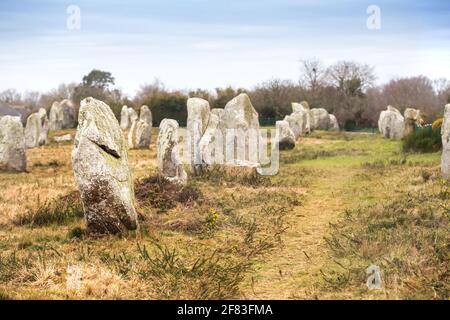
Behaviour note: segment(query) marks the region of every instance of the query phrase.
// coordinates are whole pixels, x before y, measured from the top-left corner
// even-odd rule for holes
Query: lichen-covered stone
[[[152,125],[152,114],[148,106],[144,105],[142,106],[141,107],[140,112],[139,119],[146,122],[150,127],[151,129]]]
[[[276,121],[276,131],[277,143],[280,150],[286,150],[293,149],[295,146],[296,139],[294,134],[290,128],[289,123],[286,121]]]
[[[191,169],[194,174],[200,174],[202,166],[201,163],[202,163],[199,146],[199,142],[207,128],[210,116],[210,107],[208,101],[200,98],[190,98],[187,102],[187,111],[188,115],[187,120],[187,127],[189,159]]]
[[[300,129],[298,136],[301,136],[310,133],[311,129],[311,116],[309,107],[308,102],[304,101],[300,103],[296,103],[294,102],[292,103],[292,107],[293,113],[290,115],[295,118]]]
[[[48,140],[49,125],[49,121],[48,119],[46,110],[44,108],[40,108],[38,112],[41,126],[39,141],[39,145],[43,145],[47,144]]]
[[[224,135],[226,143],[226,151],[228,154],[234,149],[235,158],[233,159],[225,159],[228,161],[238,160],[243,161],[247,161],[251,163],[259,163],[260,134],[259,129],[260,128],[258,114],[254,108],[247,94],[242,93],[227,103],[224,109],[224,113],[221,119],[221,126],[225,129]],[[234,129],[235,139],[229,137],[234,135],[229,133],[234,131],[229,129]],[[236,143],[240,139],[242,143]]]
[[[47,143],[48,129],[48,121],[45,109],[41,108],[38,112],[32,114],[28,117],[25,128],[25,139],[27,148],[33,148],[38,147]]]
[[[60,102],[54,102],[50,110],[49,118],[49,122],[50,130],[58,130],[72,128],[76,127],[76,114],[75,107],[73,104],[73,102],[67,99],[65,99]]]
[[[130,128],[131,124],[129,116],[128,107],[125,105],[124,105],[121,110],[120,122],[120,126],[122,130],[126,130]]]
[[[109,106],[104,103],[93,98],[88,98],[81,101],[79,115],[79,123],[72,153],[72,161],[74,173],[84,207],[88,230],[99,233],[110,233],[114,234],[121,233],[127,230],[135,230],[138,226],[137,214],[134,205],[134,199],[133,182],[128,164],[127,145],[119,124]]]
[[[310,109],[311,121],[311,129],[314,130],[328,130],[330,125],[330,121],[329,114],[326,109],[322,108],[312,108],[314,109]]]
[[[293,133],[296,140],[300,137],[301,133],[301,125],[298,121],[295,116],[292,116],[295,114],[293,114],[285,116],[284,121],[286,121],[289,125],[290,128]]]
[[[416,126],[421,124],[422,121],[421,114],[420,110],[411,108],[406,108],[404,114],[404,127],[403,136],[405,137],[409,135],[415,131]]]
[[[132,149],[149,148],[151,141],[151,132],[152,128],[145,120],[138,119],[132,123],[132,125],[128,133],[128,147]]]
[[[339,124],[336,117],[332,114],[330,114],[329,117],[329,131],[339,131],[340,129]]]
[[[400,112],[395,108],[391,106],[387,106],[387,110],[381,111],[378,123],[379,130],[383,137],[391,139],[399,140],[403,138],[404,134],[404,119]]]
[[[160,174],[170,181],[183,184],[187,181],[187,175],[184,169],[178,153],[179,152],[178,139],[179,139],[178,132],[178,122],[172,119],[163,119],[160,124],[157,142],[157,157]]]
[[[444,112],[444,120],[441,127],[442,141],[443,147],[441,163],[441,168],[442,176],[446,179],[450,180],[450,104],[446,104]]]
[[[0,117],[0,170],[7,171],[16,171],[21,172],[26,171],[26,164],[27,162],[25,148],[25,138],[23,126],[19,117],[7,116]]]
[[[220,118],[216,113],[211,113],[209,118],[208,125],[199,143],[199,147],[200,157],[202,161],[201,166],[202,170],[212,165],[224,163],[223,144],[223,139],[222,132],[219,128]]]

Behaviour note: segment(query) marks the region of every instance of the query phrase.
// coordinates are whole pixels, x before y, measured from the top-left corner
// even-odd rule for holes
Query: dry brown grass
[[[155,145],[158,131],[154,128],[150,150],[130,150],[129,157],[136,186],[137,204],[141,219],[141,231],[118,237],[111,236],[96,238],[84,233],[84,220],[59,203],[76,204],[76,198],[63,198],[76,191],[70,162],[71,144],[51,144],[42,148],[28,150],[28,173],[0,173],[0,297],[19,299],[170,299],[255,298],[259,299],[298,298],[396,298],[415,297],[416,289],[405,290],[388,281],[382,291],[366,291],[359,277],[334,287],[329,284],[340,275],[335,263],[350,263],[358,276],[368,260],[356,260],[345,250],[338,261],[333,248],[326,244],[347,212],[379,203],[394,201],[399,193],[415,194],[422,189],[436,190],[438,181],[434,175],[440,155],[409,155],[404,162],[400,144],[369,135],[347,135],[316,133],[300,142],[294,150],[282,152],[280,173],[275,177],[243,178],[219,170],[192,179],[184,189],[158,180]],[[79,269],[81,276],[80,288],[74,289],[66,285],[72,267]],[[434,264],[425,270],[424,277],[431,279],[443,270]],[[361,230],[365,215],[355,218],[347,223],[349,228]],[[428,251],[415,250],[410,262],[420,261]],[[367,255],[372,247],[365,245],[357,249]],[[434,298],[434,294],[427,291],[419,297]],[[415,288],[418,279],[406,282]],[[430,202],[438,195],[430,192]],[[370,219],[376,221],[380,217],[371,215]],[[383,244],[379,238],[377,246]]]

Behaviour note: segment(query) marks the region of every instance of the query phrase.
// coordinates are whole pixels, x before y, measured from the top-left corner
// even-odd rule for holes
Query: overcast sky
[[[94,68],[110,71],[116,79],[116,85],[132,96],[142,84],[151,82],[157,77],[170,88],[213,88],[227,85],[249,87],[272,77],[295,80],[299,78],[299,59],[315,57],[328,64],[341,60],[354,60],[375,66],[379,84],[395,77],[423,74],[432,78],[445,77],[450,78],[450,1],[424,0],[401,1],[311,0],[206,0],[109,1],[1,0],[0,8],[0,90],[9,89],[46,91],[63,82],[80,82],[82,77]],[[369,30],[366,25],[368,5],[377,5],[381,10],[381,30]],[[67,29],[68,5],[77,5],[81,11],[80,30]]]

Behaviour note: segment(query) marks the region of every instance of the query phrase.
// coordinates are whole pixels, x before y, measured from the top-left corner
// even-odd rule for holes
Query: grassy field
[[[137,205],[141,218],[141,229],[123,236],[93,237],[85,233],[82,209],[75,186],[70,162],[71,144],[52,144],[28,151],[28,173],[0,173],[0,299],[185,299],[420,299],[448,299],[450,294],[449,249],[450,184],[441,179],[439,173],[440,154],[403,154],[400,142],[384,140],[380,136],[362,133],[334,133],[318,132],[301,139],[294,150],[282,152],[279,175],[271,177],[233,177],[216,170],[202,176],[193,178],[182,188],[165,182],[157,176],[155,142],[157,133],[155,129],[150,150],[131,150],[129,156],[135,182]],[[381,268],[382,289],[368,291],[366,269],[373,263]]]

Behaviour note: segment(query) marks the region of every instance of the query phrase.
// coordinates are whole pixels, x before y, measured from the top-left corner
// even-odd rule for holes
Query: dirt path
[[[324,298],[313,285],[322,279],[320,271],[321,267],[328,257],[324,239],[328,234],[330,222],[334,222],[348,204],[349,198],[349,186],[354,173],[349,167],[328,169],[311,184],[304,205],[297,208],[295,212],[287,217],[286,224],[289,228],[283,238],[284,243],[282,248],[276,249],[264,263],[259,265],[250,282],[244,290],[244,298],[255,299],[279,299]]]

